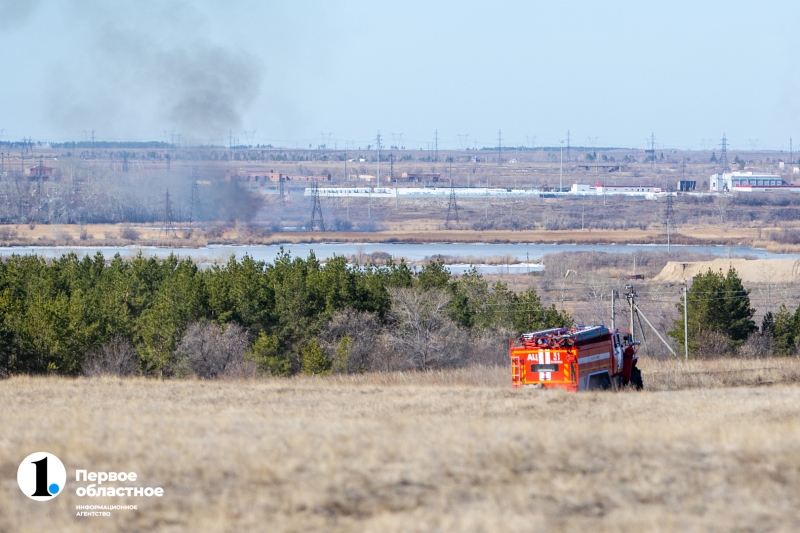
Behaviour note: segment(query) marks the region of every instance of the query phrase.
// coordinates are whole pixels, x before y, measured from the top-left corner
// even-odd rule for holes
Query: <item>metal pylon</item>
[[[197,166],[193,166],[192,171],[192,176],[191,191],[189,217],[190,227],[194,227],[200,218],[200,201],[198,185],[198,171]]]
[[[321,201],[319,195],[318,182],[313,180],[311,189],[312,195],[312,215],[309,227],[309,231],[325,231],[324,221],[321,206]]]
[[[450,189],[450,194],[448,206],[448,210],[446,222],[446,226],[449,226],[450,222],[454,220],[457,224],[459,222],[458,209],[455,191],[452,180],[451,178]]]
[[[165,235],[169,236],[171,235],[176,237],[175,229],[173,225],[172,203],[168,189],[167,188],[165,195],[165,202],[163,214],[163,222],[164,226],[162,231],[164,231]]]

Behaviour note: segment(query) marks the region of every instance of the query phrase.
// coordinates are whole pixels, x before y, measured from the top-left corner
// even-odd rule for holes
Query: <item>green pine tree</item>
[[[273,376],[287,376],[291,375],[292,369],[291,361],[285,356],[285,352],[281,351],[278,337],[261,332],[254,342],[250,351],[247,355],[247,358],[255,362],[262,373]]]
[[[326,375],[332,373],[333,362],[329,358],[324,355],[323,351],[316,338],[312,338],[301,350],[302,372],[308,375]]]
[[[758,330],[752,318],[755,312],[750,306],[749,291],[745,289],[735,269],[731,267],[726,274],[710,271],[696,276],[688,293],[688,329],[690,354],[696,353],[703,340],[704,333],[711,331],[721,333],[730,339],[729,349],[731,349],[742,344],[751,333]],[[676,306],[680,315],[674,322],[674,328],[667,333],[681,346],[684,342],[684,303],[682,298]]]
[[[352,337],[348,334],[345,334],[341,339],[336,348],[336,356],[332,366],[333,373],[346,373],[349,371],[350,361],[350,354],[352,349],[353,341]],[[365,369],[357,369],[361,372],[367,371]]]
[[[775,316],[772,331],[775,344],[775,352],[779,355],[791,355],[796,348],[798,340],[796,318],[799,313],[792,314],[788,312],[785,304],[782,304],[778,312]]]

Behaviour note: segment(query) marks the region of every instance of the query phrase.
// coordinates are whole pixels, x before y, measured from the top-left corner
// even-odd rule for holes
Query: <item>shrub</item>
[[[324,375],[332,373],[333,362],[325,354],[316,338],[310,340],[301,350],[302,368],[303,373],[309,375]]]
[[[134,346],[126,339],[120,335],[116,335],[111,338],[109,342],[93,353],[85,360],[82,366],[82,372],[84,376],[129,376],[137,374],[139,370],[138,365],[138,358],[136,354]]]
[[[698,333],[696,342],[697,342],[696,348],[692,352],[693,357],[706,360],[713,359],[717,359],[728,355],[731,344],[731,338],[723,333],[712,330],[703,330]]]
[[[391,320],[394,326],[390,333],[390,339],[397,348],[406,355],[409,363],[418,370],[426,370],[439,367],[454,366],[464,361],[458,350],[454,349],[454,343],[463,338],[454,322],[448,317],[450,298],[448,292],[442,289],[430,289],[426,291],[419,288],[394,288],[390,290],[392,299]]]
[[[120,237],[127,240],[139,240],[139,233],[133,228],[129,226],[125,226],[120,232]]]
[[[252,348],[246,356],[247,360],[254,362],[262,373],[273,376],[287,376],[291,375],[292,369],[291,361],[279,350],[279,338],[275,335],[271,335],[261,332],[253,344]]]
[[[224,330],[215,323],[204,321],[190,325],[177,351],[179,355],[187,359],[192,369],[197,376],[204,379],[212,379],[227,376],[240,376],[252,374],[252,365],[244,358],[249,348],[248,335],[246,331],[236,324],[228,324]]]
[[[334,313],[330,320],[323,324],[318,339],[325,353],[335,361],[333,369],[335,373],[359,373],[368,370],[386,368],[379,360],[384,356],[379,336],[382,328],[378,318],[372,313],[361,312],[351,308],[347,308]]]
[[[771,357],[774,355],[774,343],[771,335],[768,333],[753,332],[743,344],[736,349],[735,354],[738,357],[752,359]]]

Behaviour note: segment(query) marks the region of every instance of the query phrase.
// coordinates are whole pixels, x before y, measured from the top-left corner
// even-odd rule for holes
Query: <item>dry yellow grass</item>
[[[200,247],[209,244],[267,244],[321,242],[353,242],[374,243],[397,242],[525,242],[599,244],[615,243],[619,244],[666,243],[666,237],[661,229],[595,230],[490,230],[484,231],[443,229],[441,220],[423,218],[415,221],[386,222],[387,230],[372,232],[285,232],[252,236],[244,230],[240,233],[230,224],[219,222],[220,227],[228,227],[224,234],[208,237],[201,231],[195,231],[187,238],[183,238],[183,230],[178,231],[179,237],[169,237],[159,232],[156,225],[88,224],[83,226],[67,224],[59,225],[36,225],[32,230],[26,225],[0,225],[0,230],[10,231],[13,238],[5,239],[1,244],[27,245],[111,246],[131,244],[132,242],[121,237],[122,230],[130,225],[140,235],[133,243],[144,246]],[[717,227],[684,228],[683,234],[674,234],[672,243],[693,244],[751,245],[768,248],[772,253],[785,253],[796,252],[800,246],[779,244],[756,239],[757,230],[743,227],[731,227],[722,231]],[[88,240],[79,240],[81,228],[87,232]]]
[[[646,381],[661,391],[569,394],[557,391],[509,390],[507,370],[476,368],[437,373],[217,382],[42,378],[17,377],[0,383],[0,532],[62,531],[795,531],[800,529],[798,506],[800,494],[800,387],[790,386],[665,390],[703,384],[680,376],[698,370],[713,372],[736,370],[740,384],[749,382],[745,371],[779,364],[797,378],[799,362],[787,359],[740,363],[643,363]],[[57,454],[68,468],[67,492],[46,504],[28,500],[16,486],[17,465],[29,453],[42,450]],[[75,495],[74,469],[138,472],[141,486],[164,486],[163,498],[80,498]],[[115,511],[109,518],[75,518],[75,505],[91,503],[137,503],[139,511]]]
[[[761,359],[724,359],[703,361],[675,359],[660,361],[642,358],[639,363],[645,378],[647,391],[672,391],[688,389],[707,389],[725,387],[756,387],[781,384],[800,384],[800,358],[776,357]]]

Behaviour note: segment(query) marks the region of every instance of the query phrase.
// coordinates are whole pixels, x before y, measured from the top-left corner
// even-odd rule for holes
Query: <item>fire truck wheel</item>
[[[633,387],[637,390],[643,390],[643,381],[642,377],[641,370],[635,367],[631,369],[631,377],[630,382]]]

